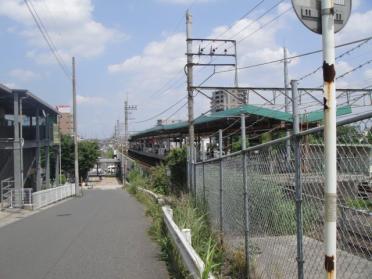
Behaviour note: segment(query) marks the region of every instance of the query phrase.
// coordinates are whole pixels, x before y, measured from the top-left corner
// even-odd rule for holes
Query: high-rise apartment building
[[[244,104],[246,99],[246,94],[244,90],[230,90],[229,93],[224,90],[217,90],[219,91],[214,91],[212,95],[211,106],[211,112],[216,112],[234,108],[238,107]]]

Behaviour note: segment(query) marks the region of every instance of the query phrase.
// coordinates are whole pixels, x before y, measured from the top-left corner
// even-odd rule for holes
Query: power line
[[[178,82],[184,79],[183,73],[177,80],[171,79],[166,82],[157,90],[150,95],[150,98],[155,96],[156,95],[160,93],[163,94],[176,86]],[[179,75],[179,74],[184,72],[183,71],[182,69],[181,71],[176,74]]]
[[[253,35],[261,30],[272,23],[277,20],[284,15],[289,12],[292,8],[293,7],[290,7],[283,12],[278,15],[269,21],[259,27],[259,28],[245,36],[241,39],[237,41],[239,43]]]
[[[239,18],[238,21],[243,19],[247,17],[254,11],[262,4],[263,4],[265,0],[262,0],[259,2],[253,7]],[[235,23],[235,22],[229,26],[226,30],[217,36],[217,38],[220,38],[230,30],[234,27]],[[205,47],[207,48],[212,44],[210,44]]]
[[[348,75],[358,70],[371,63],[372,61],[372,59],[369,60],[359,65],[348,71],[347,71],[344,73],[336,77],[336,80],[343,78]]]
[[[68,79],[71,79],[71,75],[66,68],[63,62],[59,57],[55,45],[52,40],[51,40],[46,28],[45,27],[33,6],[32,3],[27,0],[24,0],[25,4],[26,4],[27,8],[33,19],[43,38],[47,44],[49,48],[59,65],[62,70]]]
[[[173,116],[176,114],[188,104],[188,102],[185,103],[179,108],[177,110],[167,117],[165,121],[167,121]]]
[[[267,61],[265,62],[243,66],[237,68],[238,70],[242,70],[254,68],[271,64],[279,63],[284,61],[283,57],[280,59]],[[319,53],[320,53],[324,50],[314,50],[316,51],[312,51],[292,56],[288,57],[287,60],[289,60],[303,57]],[[335,46],[335,48],[339,48],[358,43],[372,39],[372,36],[369,37],[349,42]],[[227,69],[225,70],[217,71],[216,74],[227,72],[235,71],[235,69]]]
[[[262,4],[263,4],[265,0],[262,0],[259,2],[249,10],[241,16],[238,20],[241,20],[247,17],[254,11]],[[221,37],[234,27],[235,23],[235,22],[229,26],[225,31],[219,34],[216,38],[217,39],[221,38]],[[281,1],[272,7],[262,15],[255,20],[257,20],[259,19],[269,12],[278,5],[285,0],[281,0]],[[252,21],[251,24],[250,24],[242,29],[237,33],[230,38],[232,38],[238,34],[244,29],[254,23]],[[204,47],[205,48],[209,48],[207,47],[212,46],[212,42],[211,42]],[[208,64],[212,63],[215,58],[216,57],[211,57],[211,61]],[[205,68],[207,68],[204,66],[200,68],[197,69],[200,71]],[[212,75],[208,77],[209,78],[202,83],[204,83],[205,82],[215,74],[214,72]],[[215,49],[219,48],[223,43],[216,46]]]
[[[251,25],[259,20],[269,13],[274,9],[280,4],[286,0],[282,0],[272,6],[262,14],[256,18],[246,26],[241,29],[236,33],[232,35],[229,39],[231,39],[235,37],[245,30],[246,29],[251,26]]]
[[[336,57],[336,61],[337,60],[347,55],[363,46],[365,44],[369,42],[372,38],[370,38],[362,42],[356,46],[342,53]],[[319,66],[319,67],[309,73],[304,75],[296,80],[301,81],[316,73],[321,69],[322,69],[322,66]]]
[[[175,103],[170,106],[161,112],[153,116],[143,120],[134,122],[136,124],[147,122],[152,120],[167,112],[171,109],[177,105],[183,100],[187,97],[185,96],[184,96]]]

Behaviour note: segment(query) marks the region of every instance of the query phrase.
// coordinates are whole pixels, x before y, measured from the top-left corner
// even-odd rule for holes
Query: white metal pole
[[[325,155],[325,214],[324,237],[325,267],[325,278],[336,278],[336,259],[337,225],[336,227],[337,216],[336,212],[337,206],[337,169],[336,126],[336,114],[335,81],[335,50],[334,27],[334,0],[321,0],[322,20],[322,32],[323,54],[324,102],[324,110],[325,124],[324,133]]]
[[[79,195],[79,169],[78,158],[78,154],[77,125],[77,118],[76,97],[76,87],[75,66],[75,57],[72,57],[72,77],[73,97],[73,121],[74,141],[74,152],[75,160],[74,158],[75,176],[75,195]]]
[[[245,114],[242,113],[241,116],[241,148],[242,150],[246,149],[246,131],[245,118]]]
[[[222,157],[223,155],[223,132],[221,128],[219,131],[219,157]]]

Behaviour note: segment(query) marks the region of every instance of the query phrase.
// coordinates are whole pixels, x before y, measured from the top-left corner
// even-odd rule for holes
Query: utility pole
[[[128,100],[125,100],[124,105],[124,139],[125,153],[129,152],[128,151]]]
[[[283,49],[284,55],[284,83],[285,103],[285,112],[288,113],[289,111],[290,102],[288,92],[288,65],[287,52],[287,48],[284,47]],[[290,154],[291,150],[290,143],[290,139],[286,140],[286,157],[288,163],[290,160]],[[286,135],[287,137],[290,136],[290,132],[287,127]]]
[[[191,38],[192,30],[192,16],[189,10],[187,10],[186,15],[186,29],[187,51],[187,79],[188,101],[188,115],[189,137],[189,164],[188,169],[189,169],[188,173],[189,179],[189,189],[192,190],[192,183],[193,179],[192,166],[194,159],[194,126],[193,121],[194,117],[193,98],[193,88],[192,90],[193,82],[193,56],[191,55],[192,51],[192,42]]]
[[[127,161],[125,157],[124,158],[124,153],[128,155],[129,144],[128,139],[129,141],[129,116],[130,112],[136,110],[137,106],[130,105],[128,104],[128,100],[127,98],[124,102],[124,140],[121,151],[123,160],[122,161],[122,173],[123,185],[125,185],[126,174],[127,166]]]
[[[321,0],[322,22],[323,65],[324,93],[324,116],[325,122],[324,133],[325,155],[325,174],[326,178],[325,189],[325,227],[324,231],[325,267],[326,271],[325,278],[336,278],[336,263],[337,221],[337,158],[336,137],[336,101],[335,78],[336,74],[335,69],[335,50],[334,19],[334,1]]]
[[[137,106],[135,105],[129,105],[128,103],[128,99],[126,99],[124,103],[124,134],[125,132],[124,137],[125,151],[127,154],[129,143],[128,144],[129,136],[129,120],[133,120],[131,119],[129,119],[129,114],[130,116],[131,111],[137,110]]]
[[[72,57],[72,80],[73,100],[73,122],[74,142],[74,158],[75,178],[75,195],[78,195],[79,191],[79,169],[78,158],[78,154],[77,125],[77,118],[76,97],[76,82],[75,61],[75,57]]]

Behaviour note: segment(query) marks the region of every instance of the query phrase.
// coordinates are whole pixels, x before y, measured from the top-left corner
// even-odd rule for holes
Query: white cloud
[[[372,69],[369,69],[365,71],[364,74],[365,78],[368,79],[372,79]]]
[[[24,81],[30,81],[41,78],[40,74],[34,72],[29,70],[23,69],[14,69],[9,72],[9,74],[10,76],[17,79],[17,80]]]
[[[77,104],[84,105],[101,105],[106,103],[107,102],[104,98],[93,96],[87,96],[77,95],[76,100]]]
[[[94,7],[91,0],[71,0],[67,1],[53,0],[48,1],[40,0],[32,0],[33,6],[42,20],[56,46],[62,58],[69,57],[74,55],[87,58],[96,56],[102,53],[108,44],[116,40],[123,39],[125,35],[114,29],[106,27],[101,23],[93,19],[93,15]],[[0,16],[5,16],[13,20],[19,24],[18,28],[14,27],[10,29],[25,38],[32,49],[28,54],[28,56],[40,62],[48,62],[53,61],[46,44],[36,26],[23,0],[0,0]]]
[[[107,66],[110,73],[124,72],[148,74],[153,73],[157,75],[163,74],[166,75],[172,74],[175,70],[181,68],[185,63],[184,51],[185,47],[185,36],[179,33],[166,38],[164,41],[149,43],[145,48],[142,55],[134,56],[120,63]]]
[[[351,15],[349,20],[344,29],[337,33],[336,38],[336,42],[339,43],[343,42],[347,42],[371,36],[372,24],[372,19],[371,21],[372,14],[372,10],[369,10],[364,13],[358,12],[353,12]]]
[[[131,103],[139,105],[139,110],[142,114],[137,113],[138,120],[151,116],[172,104],[186,94],[185,76],[183,69],[186,63],[185,53],[186,49],[185,34],[178,33],[148,44],[141,53],[119,62],[108,66],[109,73],[122,77],[127,91],[131,92]],[[261,32],[254,32],[277,15],[265,16],[258,22],[248,19],[243,19],[236,22],[230,30],[225,26],[219,26],[212,30],[208,38],[215,38],[224,33],[223,38],[229,38],[238,34],[234,39],[241,40],[238,45],[239,65],[248,65],[283,58],[283,49],[276,39],[277,32],[284,29],[286,18],[282,17],[273,24],[266,26]],[[252,71],[239,71],[239,85],[269,86],[273,85],[278,86],[283,85],[283,64],[277,63],[260,68],[256,68]],[[213,85],[218,84],[233,85],[233,72],[224,74],[219,74],[213,77],[206,85]],[[195,115],[205,112],[209,105],[209,100],[199,94],[195,102]],[[214,71],[212,67],[199,70],[195,66],[194,77],[194,84],[198,84]],[[221,42],[215,42],[212,47],[218,47],[218,52],[223,52],[229,45],[221,45]],[[193,62],[208,63],[211,57],[204,58],[195,56]],[[200,47],[206,47],[205,52],[210,52],[210,42],[203,42]],[[184,118],[185,109],[180,112],[172,118]],[[199,51],[199,44],[194,43],[193,53]],[[169,112],[176,111],[181,104]],[[290,66],[294,65],[298,61],[293,61]],[[153,123],[147,122],[143,127]],[[219,59],[214,57],[214,61]],[[222,69],[217,67],[217,71]],[[173,88],[166,91],[169,87]],[[141,126],[135,128],[141,129]]]

